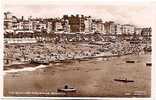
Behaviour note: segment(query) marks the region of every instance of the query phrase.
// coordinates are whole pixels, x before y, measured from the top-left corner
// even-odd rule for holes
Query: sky
[[[71,1],[68,0],[68,2],[65,0],[40,0],[15,0],[6,0],[3,2],[4,6],[4,11],[9,11],[13,13],[13,15],[17,16],[18,18],[22,16],[23,16],[26,18],[30,16],[35,17],[45,17],[49,18],[54,17],[60,17],[64,15],[65,14],[71,15],[72,14],[76,15],[77,14],[81,14],[89,16],[89,15],[93,17],[94,18],[100,18],[104,21],[114,21],[118,23],[125,24],[133,24],[135,25],[144,27],[145,26],[151,26],[155,21],[156,14],[155,9],[155,3],[144,2],[144,3],[137,2],[133,3],[133,2],[126,3],[120,2],[122,3],[116,2],[100,2],[100,0],[89,2],[82,0],[77,1],[77,0],[74,2],[70,0]]]

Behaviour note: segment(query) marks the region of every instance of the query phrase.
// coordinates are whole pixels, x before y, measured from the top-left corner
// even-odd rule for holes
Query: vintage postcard
[[[3,77],[3,93],[4,97],[116,97],[125,97],[150,98],[152,95],[152,74],[151,76],[152,68],[152,39],[154,27],[154,19],[156,16],[154,4],[150,3],[121,3],[114,2],[110,3],[106,3],[98,1],[88,2],[81,1],[41,0],[7,0],[4,1],[3,22],[4,47],[3,67],[4,74]]]

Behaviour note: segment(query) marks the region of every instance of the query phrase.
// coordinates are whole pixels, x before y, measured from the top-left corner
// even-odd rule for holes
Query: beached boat
[[[40,61],[31,60],[30,64],[35,64],[42,65],[40,64],[44,65],[48,65],[49,63],[50,62]]]

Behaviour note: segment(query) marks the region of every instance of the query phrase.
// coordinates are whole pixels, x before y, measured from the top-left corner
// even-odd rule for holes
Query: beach
[[[77,93],[71,96],[84,96],[91,97],[89,96],[95,97],[93,96],[104,97],[135,97],[139,96],[146,97],[150,97],[151,93],[151,67],[147,66],[146,67],[146,63],[151,61],[151,57],[150,54],[145,54],[143,55],[128,55],[120,57],[115,57],[106,59],[104,58],[97,58],[89,60],[81,61],[74,61],[70,63],[66,64],[62,63],[51,64],[46,66],[46,67],[36,69],[36,70],[29,71],[9,72],[4,74],[4,96],[67,96],[65,95],[58,95],[57,90],[59,88],[63,88],[65,84],[67,84],[72,87],[74,87],[77,91]],[[128,78],[126,79],[134,80],[134,82],[130,83],[126,83],[114,81],[114,79],[118,79],[123,79]],[[133,60],[136,62],[134,63],[126,63],[126,60]]]

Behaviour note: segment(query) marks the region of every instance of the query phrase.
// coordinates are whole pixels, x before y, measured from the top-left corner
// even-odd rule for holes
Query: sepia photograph
[[[155,9],[152,3],[143,4],[139,3],[135,4],[131,3],[99,3],[82,3],[58,2],[51,0],[40,0],[42,1],[32,0],[25,1],[14,0],[14,2],[10,0],[4,1],[3,24],[4,32],[3,31],[4,40],[4,47],[3,69],[4,73],[3,78],[3,93],[4,97],[126,97],[130,98],[134,97],[139,98],[151,98],[151,88],[152,56],[152,35],[154,22],[152,17],[156,17],[156,13],[153,13]]]

